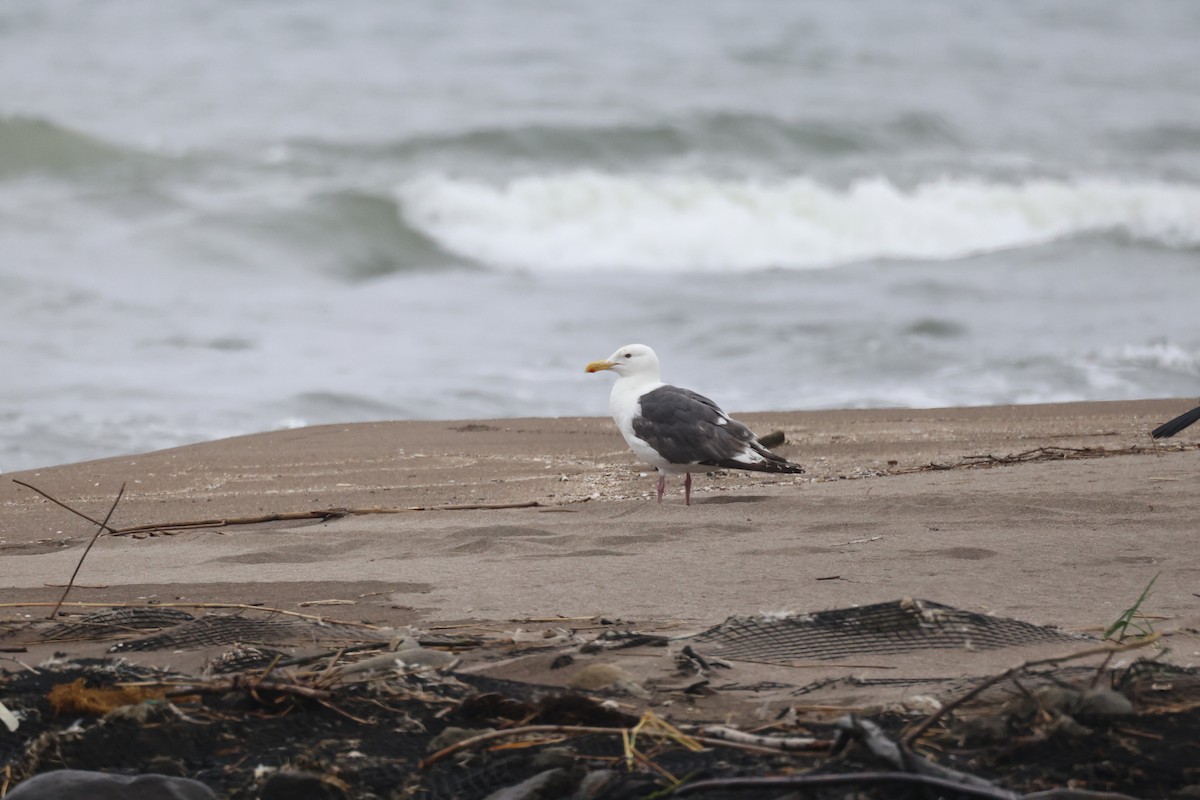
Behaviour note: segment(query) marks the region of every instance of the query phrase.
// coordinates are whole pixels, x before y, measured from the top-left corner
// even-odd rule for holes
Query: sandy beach
[[[0,486],[0,600],[8,603],[56,600],[95,527],[13,481],[21,480],[94,517],[103,517],[123,482],[127,488],[110,524],[118,529],[160,523],[165,531],[101,537],[85,561],[70,600],[94,602],[170,601],[260,603],[287,609],[309,601],[344,600],[339,616],[386,624],[601,615],[704,626],[735,614],[787,610],[801,613],[912,596],[1079,631],[1111,622],[1159,574],[1147,611],[1174,629],[1200,627],[1195,479],[1198,458],[1193,431],[1156,448],[1146,432],[1189,406],[1181,400],[921,410],[878,410],[744,414],[757,433],[785,432],[781,453],[807,466],[808,474],[782,478],[749,473],[698,476],[695,503],[685,508],[680,485],[672,486],[662,506],[652,500],[654,477],[636,462],[607,418],[575,418],[339,425],[267,433],[149,453],[6,475]],[[336,509],[366,510],[427,509],[186,530],[170,524]],[[962,462],[1022,455],[1023,462],[971,467]],[[439,509],[445,506],[527,504],[531,507]]]
[[[395,755],[403,740],[431,753],[448,702],[472,729],[468,708],[505,696],[518,724],[543,714],[540,698],[588,694],[625,714],[618,728],[648,714],[694,731],[717,722],[746,731],[778,724],[827,737],[834,720],[852,710],[905,724],[1011,668],[1053,658],[1085,685],[1107,667],[1131,680],[1141,734],[1157,741],[1165,787],[1181,786],[1190,746],[1154,704],[1190,713],[1193,677],[1138,679],[1141,654],[1180,668],[1200,664],[1200,573],[1194,483],[1200,451],[1195,435],[1155,445],[1147,431],[1189,407],[1183,400],[949,409],[771,413],[743,416],[759,434],[783,431],[780,453],[810,468],[804,475],[722,474],[699,476],[690,508],[677,481],[663,505],[652,499],[655,477],[636,464],[609,419],[581,418],[358,424],[289,430],[9,475],[0,485],[0,630],[10,699],[34,728],[63,741],[61,756],[28,744],[23,775],[63,767],[147,771],[154,752],[169,756],[173,769],[238,797],[256,796],[262,780],[249,766],[269,747],[280,765],[313,763],[331,779],[358,790],[389,785],[378,770],[404,767],[412,785],[458,778],[454,762],[430,773]],[[444,652],[417,651],[454,671],[420,684],[421,733],[410,741],[373,720],[378,709],[347,685],[338,703],[365,703],[356,716],[305,706],[299,729],[271,712],[250,728],[237,766],[214,759],[214,744],[139,743],[136,756],[105,755],[124,735],[100,722],[82,739],[60,731],[68,717],[36,710],[80,668],[88,681],[112,681],[108,665],[139,685],[165,680],[223,687],[220,664],[247,651],[276,664],[285,696],[356,668],[338,660],[371,651],[396,683],[395,698],[412,696],[397,660],[405,637]],[[1027,790],[1090,775],[1086,754],[1035,748],[1038,775],[1004,779]],[[58,629],[46,619],[96,528],[28,487],[93,517],[103,519],[123,483],[126,492],[83,564]],[[1126,632],[1166,635],[1114,660],[1099,638],[1153,584]],[[361,736],[382,737],[377,756],[352,764],[306,756],[322,740],[357,752]],[[109,625],[109,606],[144,615],[184,615],[162,622]],[[1014,692],[1003,687],[975,702],[972,713],[1003,713]],[[173,736],[212,737],[218,729],[184,717],[171,721]],[[1088,780],[1099,788],[1144,786],[1133,772]],[[1044,710],[1020,718],[1036,744]],[[241,718],[207,706],[201,712],[229,727]],[[259,687],[266,661],[240,674]],[[957,742],[954,727],[938,732],[942,744]],[[329,664],[305,673],[312,658]]]

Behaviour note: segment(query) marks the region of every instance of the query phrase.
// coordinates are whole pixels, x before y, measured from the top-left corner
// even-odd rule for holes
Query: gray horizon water
[[[1194,70],[1200,6],[1187,2],[961,5],[947,2],[777,3],[442,4],[365,2],[334,11],[319,3],[9,2],[0,14],[0,472],[123,454],[239,434],[327,422],[606,414],[609,380],[583,374],[583,365],[635,340],[657,348],[666,377],[738,411],[894,406],[918,407],[1200,395],[1200,70]]]

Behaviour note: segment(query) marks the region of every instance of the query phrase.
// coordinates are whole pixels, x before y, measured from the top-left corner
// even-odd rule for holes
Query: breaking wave
[[[1187,248],[1200,245],[1200,186],[1099,178],[1070,181],[1043,179],[1006,183],[967,178],[932,180],[906,190],[882,176],[860,180],[840,189],[802,178],[773,182],[673,176],[639,176],[580,171],[491,182],[427,174],[404,183],[397,191],[404,220],[446,250],[490,267],[543,271],[626,269],[737,271],[771,268],[812,269],[879,259],[949,260],[1087,235],[1111,234],[1166,247]]]

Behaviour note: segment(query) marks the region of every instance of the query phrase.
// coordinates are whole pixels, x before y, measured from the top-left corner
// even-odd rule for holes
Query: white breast
[[[648,444],[634,433],[633,420],[640,412],[640,404],[638,400],[642,394],[665,385],[661,381],[645,382],[634,381],[632,377],[619,379],[614,383],[610,398],[610,412],[620,432],[636,455],[649,464],[657,468],[668,468],[672,466]]]

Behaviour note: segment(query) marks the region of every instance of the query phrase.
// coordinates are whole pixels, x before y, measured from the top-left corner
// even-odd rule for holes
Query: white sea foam
[[[1200,186],[1097,178],[1073,181],[1033,180],[1011,184],[972,179],[938,179],[905,191],[883,177],[863,179],[845,188],[833,188],[802,177],[775,183],[693,177],[619,175],[582,171],[514,179],[502,185],[439,175],[425,175],[401,185],[398,194],[406,221],[458,255],[498,268],[567,271],[612,268],[730,271],[770,268],[811,269],[876,259],[952,259],[999,250],[1026,247],[1084,234],[1111,232],[1176,248],[1200,245]]]
[[[1184,375],[1200,376],[1200,351],[1193,351],[1173,342],[1162,340],[1146,344],[1128,345],[1117,348],[1109,348],[1103,351],[1097,360],[1106,363],[1124,366],[1163,370]]]

